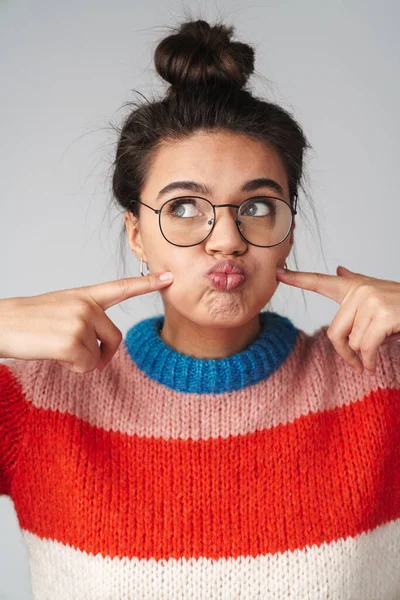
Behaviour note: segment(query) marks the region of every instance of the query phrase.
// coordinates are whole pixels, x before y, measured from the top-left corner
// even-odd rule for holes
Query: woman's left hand
[[[377,352],[380,346],[385,343],[393,342],[400,339],[400,282],[379,279],[353,272],[339,265],[336,275],[307,272],[293,271],[288,269],[282,274],[277,272],[276,277],[280,282],[319,293],[340,303],[340,307],[332,322],[327,330],[327,334],[337,353],[352,367],[361,374],[365,366],[371,374],[375,373]]]

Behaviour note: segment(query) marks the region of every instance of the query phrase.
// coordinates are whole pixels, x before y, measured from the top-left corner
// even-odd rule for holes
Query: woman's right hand
[[[171,284],[173,280],[161,281],[160,273],[137,277],[130,277],[93,285],[46,293],[30,297],[14,297],[0,300],[0,358],[13,358],[26,360],[45,359],[57,360],[64,367],[74,372],[84,373],[103,368],[111,359],[117,350],[122,340],[123,335],[106,314],[105,310],[112,306],[132,297],[163,289]]]

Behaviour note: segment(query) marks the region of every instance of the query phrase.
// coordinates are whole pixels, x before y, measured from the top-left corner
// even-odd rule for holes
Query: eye
[[[183,199],[174,200],[167,204],[165,208],[167,209],[168,216],[180,218],[185,218],[199,216],[199,208],[197,199],[181,198]]]
[[[262,198],[257,199],[251,199],[246,202],[243,206],[240,212],[241,216],[262,217],[274,215],[276,211],[276,207],[272,200],[273,199]]]

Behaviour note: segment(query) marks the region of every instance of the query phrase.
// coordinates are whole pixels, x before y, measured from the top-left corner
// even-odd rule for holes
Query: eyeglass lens
[[[277,198],[263,196],[249,199],[242,203],[238,212],[239,229],[244,238],[250,243],[260,246],[271,246],[280,243],[287,235],[292,224],[292,212],[287,203]],[[205,199],[194,197],[173,199],[164,204],[160,216],[160,224],[162,232],[168,241],[176,245],[187,246],[199,243],[207,237],[213,225],[214,214],[212,204]]]

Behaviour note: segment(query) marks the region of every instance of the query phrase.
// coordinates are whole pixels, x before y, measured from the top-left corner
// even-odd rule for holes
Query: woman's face
[[[240,235],[234,221],[235,209],[227,207],[216,209],[216,221],[213,231],[206,240],[196,246],[180,247],[170,244],[161,234],[158,223],[158,215],[141,204],[139,220],[129,212],[124,214],[130,244],[137,257],[148,263],[150,272],[172,271],[174,278],[173,283],[161,291],[165,307],[165,314],[179,315],[199,325],[208,326],[238,326],[250,320],[269,302],[279,283],[276,279],[276,266],[283,266],[293,244],[293,229],[285,241],[275,247],[265,248],[250,245]],[[285,170],[276,152],[262,143],[240,134],[195,132],[190,138],[161,146],[155,154],[149,174],[140,199],[157,210],[168,199],[188,195],[198,195],[206,198],[216,205],[229,203],[237,205],[245,199],[257,195],[269,195],[281,198],[289,203],[289,195]],[[247,274],[244,284],[230,291],[217,290],[204,274],[220,259],[231,259],[245,267]],[[177,181],[192,181],[206,186],[211,190],[208,194],[182,190],[173,190],[157,200],[158,193],[165,185]],[[265,186],[246,194],[238,191],[246,181],[259,178],[271,178],[283,188],[283,195]]]

